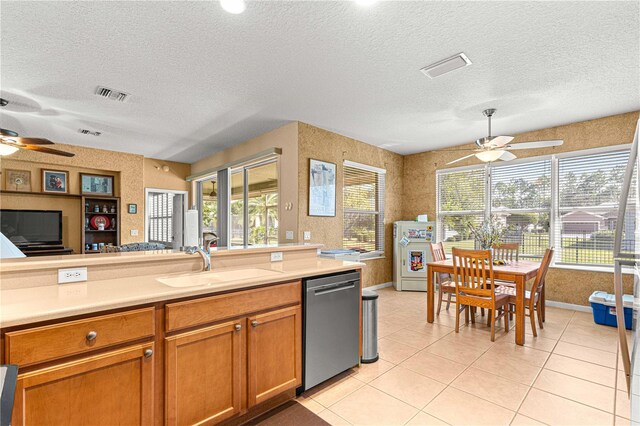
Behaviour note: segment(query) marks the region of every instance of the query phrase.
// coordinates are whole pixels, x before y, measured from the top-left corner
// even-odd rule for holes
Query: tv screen
[[[62,244],[62,211],[32,210],[16,210],[2,209],[0,212],[0,231],[17,246],[22,246],[42,244]]]

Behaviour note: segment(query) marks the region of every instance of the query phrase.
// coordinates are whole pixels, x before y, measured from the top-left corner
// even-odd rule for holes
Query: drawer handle
[[[242,328],[243,327],[239,324],[235,324],[234,328],[235,328],[236,331],[240,331]]]
[[[153,354],[153,350],[151,349],[146,349],[144,352],[144,357],[147,358],[151,357]]]
[[[89,331],[86,336],[86,340],[91,341],[95,340],[97,336],[97,332],[95,331]]]
[[[258,321],[254,320],[251,323],[252,327],[254,327],[254,328],[258,326]]]

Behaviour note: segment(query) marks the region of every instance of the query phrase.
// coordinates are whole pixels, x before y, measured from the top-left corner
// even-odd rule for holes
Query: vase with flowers
[[[502,243],[502,240],[506,233],[507,229],[506,225],[493,214],[489,219],[485,219],[480,226],[474,226],[473,224],[469,224],[470,231],[474,238],[477,247],[484,250],[489,250],[494,246]]]

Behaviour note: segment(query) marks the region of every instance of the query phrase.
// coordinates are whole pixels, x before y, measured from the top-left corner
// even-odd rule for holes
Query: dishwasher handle
[[[355,288],[357,281],[341,281],[343,282],[333,283],[329,284],[320,286],[313,288],[308,288],[307,291],[313,291],[315,295],[319,295],[331,293],[350,289]]]

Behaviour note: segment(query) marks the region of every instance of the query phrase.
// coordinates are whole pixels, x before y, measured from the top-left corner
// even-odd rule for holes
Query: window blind
[[[562,158],[558,159],[558,209],[555,229],[556,237],[556,245],[559,250],[556,263],[591,265],[613,265],[613,243],[616,226],[619,202],[625,169],[629,154],[628,150]],[[625,220],[625,226],[634,227],[635,209],[628,209],[630,217]],[[624,236],[623,247],[632,243],[633,234]]]
[[[485,217],[485,207],[486,189],[485,185],[486,175],[486,167],[447,172],[439,172],[437,176],[437,215],[439,238],[443,243],[447,252],[453,247],[473,249],[475,244],[470,229],[470,225],[477,226],[481,224]]]
[[[551,185],[551,159],[526,163],[493,165],[490,169],[491,198],[491,215],[504,224],[506,228],[505,243],[519,243],[520,259],[540,259],[550,243],[550,217],[552,196]]]
[[[147,205],[149,226],[148,227],[148,242],[162,243],[170,247],[173,237],[172,223],[173,209],[173,193],[168,193],[150,192],[148,195]]]
[[[350,162],[345,162],[344,167],[343,194],[343,247],[363,252],[384,252],[384,217],[385,183],[386,171]]]

